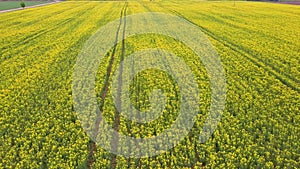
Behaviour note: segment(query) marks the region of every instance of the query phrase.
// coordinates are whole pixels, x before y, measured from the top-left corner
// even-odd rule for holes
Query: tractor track
[[[124,59],[125,53],[125,42],[126,24],[126,16],[128,4],[128,2],[125,2],[125,5],[121,14],[121,20],[123,20],[123,30],[122,35],[121,50],[120,61],[121,63]],[[120,109],[120,111],[122,110],[121,94],[122,90],[122,80],[123,64],[120,64],[119,69],[118,81],[117,98],[117,104],[119,104],[118,106]],[[113,127],[115,131],[119,132],[120,120],[120,113],[122,112],[119,112],[116,109],[114,116],[115,118],[114,122]],[[112,135],[114,136],[112,139],[111,146],[111,150],[112,148],[113,152],[117,152],[118,151],[118,147],[119,139],[118,135]],[[117,164],[117,155],[115,154],[113,154],[111,158],[111,168],[114,169],[116,168]]]
[[[107,70],[107,74],[106,76],[105,83],[100,93],[101,93],[100,96],[101,100],[99,104],[99,108],[100,112],[103,112],[104,105],[104,101],[106,97],[108,90],[109,85],[109,80],[111,76],[112,72],[112,68],[115,60],[115,56],[116,52],[117,44],[119,40],[119,36],[121,29],[122,24],[124,19],[126,22],[126,18],[123,16],[126,16],[126,13],[128,2],[124,2],[126,3],[121,11],[118,28],[116,33],[114,47],[113,47],[111,56]],[[87,168],[90,169],[92,168],[93,164],[95,161],[95,154],[97,150],[96,144],[92,139],[89,143],[89,153],[87,159]],[[101,119],[99,114],[97,114],[96,118],[95,129],[93,133],[93,138],[97,138],[99,130],[99,126],[102,119]],[[114,123],[117,125],[113,128],[118,129],[120,121],[119,114]],[[113,155],[111,161],[111,162],[115,161],[115,164],[111,163],[111,167],[116,167],[116,155]],[[122,42],[122,54],[123,56],[125,50],[124,43],[124,39]],[[123,38],[125,34],[125,27],[126,25],[124,23]],[[116,142],[117,144],[117,140],[115,140]]]

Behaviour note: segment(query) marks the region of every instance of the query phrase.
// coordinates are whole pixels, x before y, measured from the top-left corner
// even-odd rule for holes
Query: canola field
[[[10,169],[33,168],[182,168],[300,168],[300,57],[300,6],[257,2],[234,2],[160,1],[73,2],[69,1],[35,8],[0,14],[0,164],[0,168]],[[182,100],[180,96],[180,89],[174,79],[164,72],[154,69],[143,71],[134,76],[129,86],[131,103],[139,110],[148,110],[151,106],[151,90],[158,89],[162,90],[166,99],[163,113],[154,121],[144,124],[129,120],[118,111],[113,100],[113,74],[118,68],[120,72],[127,70],[127,67],[118,67],[123,59],[138,51],[151,48],[157,48],[171,51],[184,61],[194,73],[199,90],[199,112],[195,118],[195,122],[188,135],[173,148],[155,156],[139,158],[129,158],[109,152],[96,144],[85,131],[76,111],[72,94],[73,76],[77,58],[88,39],[99,29],[114,20],[119,21],[115,39],[120,42],[108,51],[97,70],[95,90],[98,106],[109,125],[117,131],[125,135],[138,138],[155,137],[172,125],[179,114],[178,109]],[[154,34],[141,34],[121,40],[126,33],[126,16],[145,12],[161,12],[179,17],[194,25],[204,33],[219,54],[226,77],[226,103],[222,118],[215,131],[204,144],[199,141],[200,133],[209,110],[211,101],[210,78],[204,66],[190,47],[171,37]],[[167,67],[171,62],[167,57],[164,63]],[[118,138],[114,138],[115,145],[118,149]],[[125,151],[135,151],[129,146]],[[117,79],[123,78],[121,72]],[[182,65],[175,65],[180,69]]]

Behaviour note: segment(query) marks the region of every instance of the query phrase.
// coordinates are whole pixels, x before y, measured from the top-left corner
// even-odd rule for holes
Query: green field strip
[[[20,1],[1,1],[0,4],[0,11],[3,10],[13,9],[17,8],[21,8],[20,3]],[[42,4],[44,4],[48,2],[46,1],[24,1],[26,6],[26,7],[31,6]]]

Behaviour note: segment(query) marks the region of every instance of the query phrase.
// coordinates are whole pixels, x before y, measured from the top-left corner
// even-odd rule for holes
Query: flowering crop
[[[0,14],[0,128],[0,168],[171,168],[252,168],[299,168],[299,132],[300,69],[299,65],[300,53],[300,24],[300,6],[247,2],[211,2],[181,1],[137,2],[64,2],[42,7]],[[182,17],[200,28],[208,37],[219,54],[226,72],[227,90],[226,107],[221,121],[210,139],[204,143],[200,143],[199,136],[211,102],[210,76],[191,48],[171,37],[152,34],[144,34],[130,37],[107,52],[97,72],[95,90],[99,106],[103,111],[103,116],[109,124],[121,133],[133,137],[141,138],[156,136],[166,130],[177,118],[181,100],[179,96],[181,91],[174,79],[165,72],[153,69],[143,71],[135,75],[129,84],[130,101],[135,108],[147,112],[151,107],[151,91],[161,89],[165,98],[157,101],[166,103],[161,115],[154,121],[144,124],[130,120],[118,112],[114,104],[112,91],[113,74],[118,68],[120,62],[135,52],[151,48],[167,50],[175,54],[187,64],[194,74],[199,90],[199,111],[194,125],[188,136],[172,149],[154,157],[135,159],[115,155],[99,147],[93,149],[94,143],[85,133],[74,109],[72,97],[72,76],[77,57],[87,39],[100,28],[109,22],[120,18],[120,13],[124,16],[141,12],[164,12]],[[164,64],[167,68],[172,62],[172,58],[165,57]],[[186,72],[180,71],[183,65],[170,65],[177,67],[182,76],[186,76]],[[127,67],[122,67],[124,71],[135,71]],[[130,146],[122,151],[133,151]],[[145,64],[151,64],[151,60],[145,60]],[[193,85],[188,80],[186,86]],[[120,38],[123,32],[117,32]],[[143,116],[152,117],[151,113]],[[128,104],[122,106],[128,109]]]

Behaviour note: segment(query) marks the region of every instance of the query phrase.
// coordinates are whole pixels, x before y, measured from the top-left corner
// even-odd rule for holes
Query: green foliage
[[[25,8],[25,2],[21,1],[20,4],[21,7],[24,8]]]

